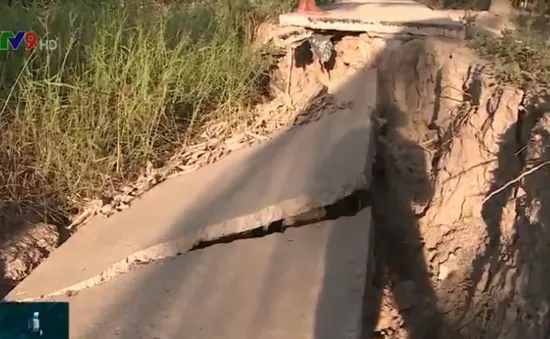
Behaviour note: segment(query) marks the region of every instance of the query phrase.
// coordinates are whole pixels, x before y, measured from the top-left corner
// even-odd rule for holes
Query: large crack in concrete
[[[324,221],[337,219],[341,217],[346,217],[353,216],[371,204],[370,191],[366,189],[360,189],[345,197],[340,199],[334,203],[323,207],[310,209],[310,210],[297,216],[275,221],[267,225],[258,227],[247,231],[223,236],[212,240],[200,241],[195,244],[189,251],[204,249],[213,245],[230,243],[238,240],[258,238],[266,236],[275,233],[284,233],[285,230],[292,227],[301,227],[318,223]]]
[[[204,250],[213,246],[248,239],[261,238],[276,233],[281,233],[290,228],[305,227],[329,220],[353,216],[371,205],[371,199],[370,190],[362,188],[356,190],[333,203],[320,207],[312,208],[295,216],[277,220],[261,226],[250,229],[246,231],[223,235],[210,239],[190,242],[189,238],[183,238],[160,244],[151,247],[137,252],[114,264],[99,274],[86,280],[40,297],[23,299],[19,301],[34,301],[50,297],[54,297],[62,295],[75,296],[79,291],[97,286],[135,269],[140,266],[149,264],[157,261],[174,257],[193,251]]]

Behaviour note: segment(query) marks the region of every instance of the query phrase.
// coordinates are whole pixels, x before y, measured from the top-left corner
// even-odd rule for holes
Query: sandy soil
[[[401,326],[394,322],[387,331],[387,337],[394,337],[404,327],[408,337],[475,338],[544,338],[548,336],[548,303],[550,295],[545,287],[550,281],[548,258],[550,214],[543,205],[550,203],[550,166],[543,165],[550,159],[550,116],[544,93],[525,93],[514,87],[497,84],[491,75],[490,68],[475,58],[464,46],[436,40],[409,41],[389,56],[381,69],[386,102],[381,113],[389,119],[380,140],[379,174],[384,180],[375,180],[380,203],[375,205],[381,248],[379,260],[389,276],[383,287],[392,291],[394,305],[402,311],[399,293],[399,285],[412,286],[415,302],[396,317]]]
[[[54,225],[41,222],[33,222],[33,218],[26,216],[12,217],[8,220],[3,221],[3,230],[15,230],[12,232],[3,232],[3,236],[0,240],[0,297],[5,296],[17,283],[23,279],[55,249],[60,245],[61,241],[60,233],[58,227]]]

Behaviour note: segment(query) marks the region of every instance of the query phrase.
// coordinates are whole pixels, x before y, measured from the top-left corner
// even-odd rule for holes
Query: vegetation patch
[[[149,162],[159,167],[199,133],[205,121],[238,119],[260,95],[262,78],[268,70],[270,61],[251,43],[256,25],[270,16],[289,8],[290,3],[283,1],[277,3],[242,0],[223,1],[219,0],[183,1],[160,4],[155,2],[106,0],[102,1],[73,0],[52,2],[15,3],[2,5],[1,24],[4,31],[34,31],[39,38],[56,40],[58,49],[13,50],[0,52],[0,234],[5,236],[14,231],[7,220],[31,214],[39,219],[65,225],[69,216],[77,213],[86,200],[97,198],[108,199],[116,187],[136,179]]]
[[[525,89],[535,86],[548,86],[550,83],[550,59],[549,46],[543,35],[535,30],[523,29],[518,30],[509,30],[503,31],[502,37],[479,36],[472,40],[471,45],[481,57],[491,62],[497,73],[498,78],[503,81],[513,83]]]

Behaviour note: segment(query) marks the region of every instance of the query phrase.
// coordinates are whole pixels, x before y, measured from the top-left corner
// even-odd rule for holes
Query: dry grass
[[[158,168],[193,139],[207,122],[236,120],[252,104],[260,90],[258,81],[267,71],[269,63],[251,44],[252,34],[257,22],[288,7],[289,3],[271,4],[242,0],[220,1],[216,0],[184,1],[167,5],[113,1],[72,0],[42,6],[36,3],[28,8],[21,5],[3,6],[1,16],[2,30],[33,30],[40,36],[58,40],[59,48],[52,52],[36,50],[29,55],[22,51],[0,52],[0,223],[3,216],[33,211],[46,218],[62,220],[78,211],[86,200],[96,198],[111,200],[117,187],[136,180],[148,163]]]

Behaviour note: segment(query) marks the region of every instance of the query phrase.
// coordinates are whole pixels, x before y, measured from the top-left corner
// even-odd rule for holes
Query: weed
[[[503,81],[513,83],[525,89],[534,86],[548,86],[550,83],[550,54],[546,40],[539,32],[529,29],[520,29],[516,30],[509,30],[503,31],[502,37],[479,36],[472,40],[471,45],[479,55],[493,64],[498,78]]]

